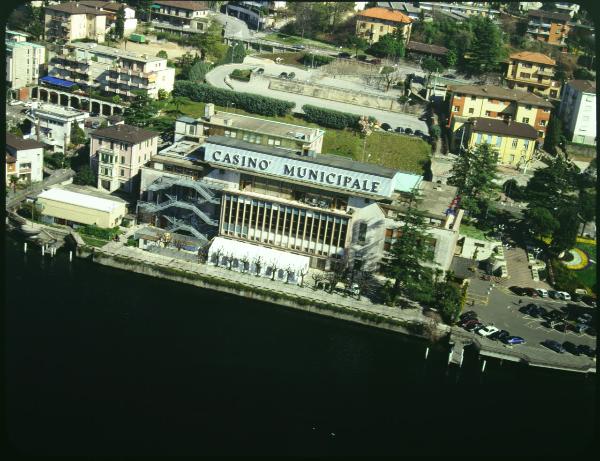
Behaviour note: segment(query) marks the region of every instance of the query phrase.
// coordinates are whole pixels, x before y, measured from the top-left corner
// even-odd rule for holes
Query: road
[[[29,188],[18,191],[14,195],[12,192],[7,196],[6,207],[8,209],[17,205],[27,197],[27,196],[41,192],[43,188],[60,183],[69,179],[75,175],[75,171],[70,169],[62,169],[58,170],[55,170],[51,175],[40,182],[32,184]]]
[[[388,123],[394,128],[400,126],[405,128],[418,129],[428,134],[428,128],[426,123],[411,115],[386,111],[359,106],[346,103],[328,100],[302,95],[268,89],[268,79],[254,76],[250,82],[230,81],[231,85],[235,91],[252,93],[277,99],[290,101],[296,104],[294,112],[302,113],[302,106],[308,104],[357,115],[369,115],[374,117],[381,123]],[[217,88],[231,89],[225,82],[225,78],[235,69],[251,69],[259,66],[256,64],[229,64],[216,67],[206,75],[206,81]],[[275,64],[262,64],[266,74],[273,75],[278,75],[282,72],[295,72],[298,79],[303,80],[310,78],[310,72],[293,67]]]
[[[249,30],[247,24],[243,21],[233,16],[229,16],[223,13],[217,12],[212,12],[211,17],[220,24],[225,25],[225,37],[229,38],[248,39],[253,38],[253,32]]]

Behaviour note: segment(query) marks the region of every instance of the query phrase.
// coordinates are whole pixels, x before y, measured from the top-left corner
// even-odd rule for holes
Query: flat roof
[[[41,48],[45,49],[45,47],[41,45],[25,41],[23,41],[19,42],[10,40],[6,39],[5,44],[8,50],[9,49],[19,47],[26,47]]]
[[[181,141],[177,142],[158,152],[158,155],[169,157],[173,157],[178,159],[189,158],[198,160],[202,160],[202,156],[199,151],[201,148],[201,144],[199,143],[186,140]]]
[[[589,93],[596,93],[596,85],[594,81],[582,80],[570,80],[572,81],[568,81],[568,85],[574,88],[579,91]]]
[[[553,109],[552,103],[532,93],[514,89],[510,89],[492,85],[475,85],[467,84],[465,85],[448,85],[447,88],[450,92],[483,97],[491,99],[498,99],[509,100]]]
[[[332,167],[389,178],[392,178],[400,171],[370,163],[366,163],[355,161],[349,158],[336,155],[318,154],[314,157],[296,155],[292,151],[269,146],[261,145],[223,136],[210,136],[205,140],[210,143],[277,156],[288,158],[298,161],[303,161],[308,163]]]
[[[116,201],[69,190],[57,188],[52,188],[41,193],[38,197],[81,207],[109,213],[117,209],[125,204]]]
[[[214,124],[213,117],[232,120],[231,128],[243,129],[263,134],[296,139],[302,141],[306,139],[294,137],[297,133],[306,136],[314,135],[310,142],[311,142],[323,135],[325,131],[317,128],[307,127],[249,116],[222,111],[216,111],[209,121]]]
[[[69,107],[62,106],[54,104],[44,103],[38,103],[37,108],[32,108],[32,110],[35,114],[42,113],[59,116],[66,117],[71,117],[81,115],[87,116],[88,112]]]
[[[420,198],[417,204],[418,209],[422,210],[428,213],[436,216],[445,214],[451,203],[458,194],[458,189],[457,187],[444,184],[439,184],[428,181],[421,181],[419,191],[421,194]]]
[[[84,50],[93,53],[102,54],[117,57],[146,62],[166,61],[166,59],[154,56],[150,54],[140,53],[132,51],[128,51],[97,44],[95,43],[77,42],[66,45],[67,48]]]
[[[39,148],[43,148],[44,144],[38,142],[33,140],[21,138],[11,133],[6,132],[6,146],[13,148],[17,150],[25,150]]]

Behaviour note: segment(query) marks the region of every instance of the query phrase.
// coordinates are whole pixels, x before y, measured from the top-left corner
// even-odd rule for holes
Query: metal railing
[[[193,234],[197,238],[204,242],[208,242],[208,238],[192,226],[188,224],[183,221],[173,217],[163,216],[172,224],[166,230],[170,232],[175,232],[178,230],[184,230],[189,232]]]
[[[218,221],[212,219],[205,213],[201,210],[193,203],[180,200],[176,197],[167,196],[169,200],[157,204],[150,202],[138,202],[139,206],[149,212],[157,212],[172,207],[176,207],[186,209],[191,211],[195,214],[207,224],[213,226],[218,226]],[[199,202],[199,204],[203,202]]]
[[[185,178],[163,178],[159,178],[159,179],[148,187],[148,190],[155,191],[172,187],[177,185],[194,189],[205,199],[209,202],[215,204],[220,203],[220,199],[216,197],[214,193],[209,189],[220,190],[223,188],[214,184],[209,185]]]

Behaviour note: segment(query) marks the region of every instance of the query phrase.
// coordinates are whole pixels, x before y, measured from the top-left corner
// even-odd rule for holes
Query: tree
[[[23,137],[23,135],[24,135],[20,126],[18,125],[14,125],[10,127],[9,132],[10,133],[16,135],[14,136]]]
[[[121,97],[118,95],[116,95],[112,97],[112,102],[115,104],[120,104],[122,101]]]
[[[474,40],[471,48],[469,51],[469,66],[473,73],[479,74],[497,70],[500,62],[503,58],[504,48],[502,33],[499,27],[488,17],[476,16],[472,18]]]
[[[178,78],[185,80],[189,79],[189,73],[193,65],[200,61],[200,57],[196,54],[197,55],[192,55],[191,53],[187,52],[183,54],[183,55],[176,59],[176,65],[181,68],[181,71]]]
[[[540,207],[546,208],[554,213],[561,209],[574,204],[577,167],[572,164],[559,155],[548,160],[549,163],[547,167],[536,170],[528,182],[525,191],[529,204],[529,208]]]
[[[117,11],[116,15],[115,28],[115,36],[121,39],[124,37],[124,31],[125,17],[124,6],[123,6]]]
[[[165,59],[168,59],[168,55],[166,51],[164,50],[160,50],[156,55],[157,57]]]
[[[589,71],[585,68],[581,67],[578,67],[573,73],[573,77],[576,79],[583,80],[595,80],[595,76]]]
[[[461,305],[460,301],[461,295],[459,287],[454,283],[448,281],[444,281],[435,285],[432,307],[438,310],[441,314],[445,322],[449,324],[456,322],[461,311]]]
[[[466,210],[473,216],[487,211],[489,207],[489,203],[495,196],[498,187],[495,183],[497,176],[497,172],[498,152],[494,147],[486,143],[478,144],[475,149],[469,149],[461,154],[454,162],[448,182],[451,185],[456,186],[461,197],[461,207]]]
[[[86,139],[85,132],[81,129],[77,123],[73,123],[71,127],[70,138],[72,144],[76,146],[80,145],[85,143]]]
[[[390,249],[388,262],[383,265],[383,271],[386,276],[393,279],[393,285],[388,285],[388,296],[394,305],[399,295],[414,297],[417,293],[430,289],[431,281],[431,269],[422,264],[433,261],[433,251],[427,236],[423,216],[417,209],[414,198],[410,203],[406,213],[402,218],[402,224],[399,230],[399,234]]]
[[[312,272],[311,277],[314,283],[313,289],[314,288],[316,289],[319,283],[323,281],[325,279],[325,275],[321,272],[318,272],[314,271],[316,272]]]
[[[380,38],[378,42],[374,43],[369,50],[374,56],[396,60],[396,59],[404,57],[405,51],[404,41],[395,37],[393,34],[387,34]]]
[[[188,99],[184,97],[180,96],[176,96],[171,98],[171,104],[174,105],[177,113],[180,114],[182,113],[180,109],[181,106],[186,104],[188,101]]]
[[[210,63],[202,62],[196,62],[190,69],[188,73],[188,80],[193,81],[200,82],[204,82],[205,76],[208,71],[210,71],[211,67]]]
[[[524,218],[528,228],[531,230],[534,235],[545,236],[552,236],[554,232],[560,225],[553,215],[547,208],[539,207],[532,207],[534,208],[527,209],[524,214]]]
[[[19,181],[19,179],[17,175],[11,175],[9,180],[11,185],[13,188],[13,193],[16,193],[16,187]]]
[[[170,97],[169,92],[162,88],[158,90],[158,100],[166,100]]]
[[[430,133],[431,137],[435,140],[439,139],[441,134],[441,130],[439,126],[440,125],[432,125],[430,129]]]
[[[152,118],[157,114],[158,110],[154,101],[150,99],[146,93],[139,92],[131,103],[129,107],[125,109],[124,113],[125,123],[140,127],[146,127]]]
[[[564,62],[559,60],[557,64],[556,69],[554,76],[555,79],[559,81],[561,85],[565,83],[565,82],[568,78],[568,69]]]
[[[439,73],[443,72],[444,68],[442,64],[437,60],[433,58],[424,58],[421,64],[422,69],[427,72],[430,76],[433,73]]]
[[[594,189],[589,190],[584,189],[579,192],[579,214],[581,218],[582,223],[585,224],[594,220],[596,216],[596,190]],[[585,226],[582,226],[582,235],[584,230]]]
[[[558,255],[563,251],[573,248],[576,242],[580,221],[577,212],[578,211],[576,207],[568,207],[558,211],[559,228],[554,231],[551,247]]]
[[[452,68],[457,65],[458,60],[456,51],[449,49],[445,57],[446,66],[450,68]]]
[[[356,57],[358,56],[358,52],[359,50],[363,51],[368,48],[368,42],[363,38],[356,35],[350,35],[348,38],[346,43],[347,47],[354,48]]]
[[[73,182],[78,185],[87,185],[96,186],[96,178],[94,174],[89,165],[84,165],[76,174],[73,179]]]
[[[222,61],[222,64],[243,63],[244,59],[246,55],[246,51],[244,45],[240,42],[236,42],[235,44],[227,48],[226,54]]]

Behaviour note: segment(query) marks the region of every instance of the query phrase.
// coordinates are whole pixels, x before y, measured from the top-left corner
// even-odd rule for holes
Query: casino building
[[[203,144],[189,140],[182,140],[155,155],[151,162],[141,168],[141,196],[138,205],[138,220],[172,233],[189,236],[187,247],[198,248],[210,242],[231,242],[231,252],[240,247],[240,242],[305,257],[309,267],[328,270],[333,259],[346,257],[362,269],[377,271],[398,233],[401,218],[413,193],[418,192],[420,206],[429,221],[429,242],[434,248],[435,266],[447,271],[454,255],[462,213],[456,206],[456,188],[423,181],[420,175],[402,172],[372,164],[357,162],[344,157],[258,144],[225,136],[214,135],[206,138]]]

